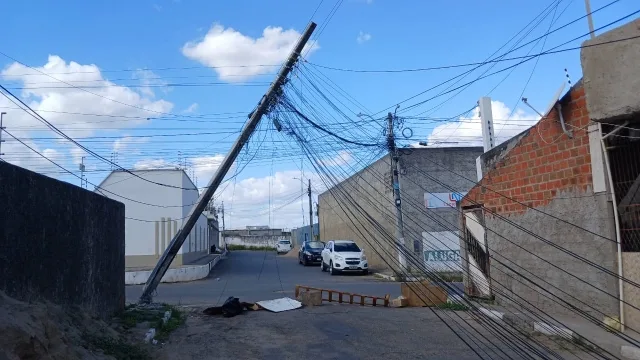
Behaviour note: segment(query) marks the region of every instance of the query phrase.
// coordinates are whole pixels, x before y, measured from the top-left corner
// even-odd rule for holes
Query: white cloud
[[[359,44],[361,44],[368,41],[372,38],[371,34],[360,31],[359,34],[356,39]]]
[[[199,104],[197,103],[192,103],[191,105],[186,108],[183,112],[186,113],[193,113],[197,111],[199,107]]]
[[[239,82],[274,71],[284,62],[302,34],[293,29],[285,30],[280,27],[274,27],[270,26],[264,29],[261,37],[255,39],[239,32],[232,28],[226,28],[219,24],[214,24],[202,39],[188,42],[182,48],[183,55],[204,65],[214,68],[221,80],[231,82]],[[306,45],[304,52],[311,46],[310,53],[318,49],[317,41],[311,45]]]
[[[20,95],[27,104],[51,123],[64,131],[67,126],[73,127],[73,132],[67,133],[73,137],[89,135],[98,129],[132,127],[147,123],[147,117],[157,116],[157,112],[170,112],[174,104],[163,100],[155,100],[124,86],[120,86],[105,79],[96,65],[82,65],[72,61],[68,62],[56,55],[50,55],[46,64],[34,70],[16,62],[2,70],[1,74],[4,80],[19,83],[25,87]],[[14,127],[37,126],[41,129],[47,129],[45,125],[19,109],[15,109],[15,105],[4,98],[0,98],[0,107],[7,108],[6,124],[8,128]],[[57,79],[78,86],[103,86],[84,91],[55,80]],[[109,116],[91,116],[97,114]],[[51,77],[40,72],[51,74]]]
[[[313,198],[313,203],[317,202],[317,194],[326,190],[321,178],[314,174],[305,173],[303,183],[299,180],[301,176],[300,171],[294,170],[276,172],[271,176],[246,178],[222,187],[223,190],[216,193],[216,203],[225,202],[226,219],[228,228],[241,228],[247,225],[268,225],[287,228],[298,227],[302,224],[302,212],[308,225],[308,214],[307,179],[311,179]],[[271,202],[271,224],[269,220],[269,208]]]
[[[161,78],[150,70],[139,69],[135,71],[133,78],[135,79],[139,79],[142,86],[138,91],[143,95],[151,99],[156,96],[154,89],[159,88],[166,94],[169,90],[168,86],[167,88],[168,83]]]
[[[193,170],[195,175],[198,180],[199,187],[205,184],[213,177],[215,172],[221,164],[225,157],[223,154],[219,154],[212,156],[206,156],[191,158],[187,160]],[[234,169],[232,168],[229,173]]]
[[[337,153],[336,156],[330,158],[324,159],[320,161],[324,166],[333,167],[340,167],[348,165],[353,161],[353,156],[351,152],[346,150],[342,150]]]
[[[429,146],[445,147],[458,146],[482,146],[482,133],[479,113],[479,109],[477,106],[473,111],[472,116],[466,118],[462,117],[456,121],[443,124],[434,128],[427,140]],[[497,145],[507,140],[535,124],[539,119],[539,115],[528,113],[521,109],[517,109],[508,120],[512,110],[502,102],[498,101],[491,101],[492,105],[493,123],[496,135],[496,139],[495,144]]]
[[[161,12],[162,10],[162,6],[158,4],[153,4],[154,11],[155,9],[157,12]]]
[[[138,170],[166,169],[172,169],[177,167],[177,164],[172,164],[163,159],[147,159],[138,161],[134,164],[133,169]]]

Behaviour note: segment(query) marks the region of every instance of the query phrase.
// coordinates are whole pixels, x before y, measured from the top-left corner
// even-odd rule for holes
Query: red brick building
[[[463,262],[466,271],[465,290],[470,295],[495,298],[499,304],[517,307],[517,302],[527,301],[550,313],[570,313],[574,311],[563,305],[565,301],[600,318],[618,315],[617,280],[605,271],[596,271],[589,262],[595,263],[614,274],[618,271],[614,221],[610,198],[605,186],[599,126],[590,120],[583,84],[579,82],[568,91],[537,124],[511,139],[480,156],[483,177],[461,201],[464,239],[461,243]],[[574,298],[573,294],[581,294],[579,299]]]

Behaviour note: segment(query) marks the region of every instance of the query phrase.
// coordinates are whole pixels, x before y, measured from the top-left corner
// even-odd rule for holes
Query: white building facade
[[[148,268],[154,266],[184,222],[193,204],[197,202],[199,195],[197,188],[182,169],[156,169],[152,170],[113,171],[94,191],[125,204],[126,268]],[[207,218],[202,214],[170,266],[175,267],[191,263],[207,255],[211,246]]]

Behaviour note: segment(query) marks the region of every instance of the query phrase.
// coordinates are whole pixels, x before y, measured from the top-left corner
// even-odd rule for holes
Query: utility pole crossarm
[[[307,27],[276,78],[251,115],[241,134],[232,147],[203,192],[200,196],[196,205],[191,208],[186,221],[173,238],[146,282],[140,299],[140,303],[149,303],[152,299],[152,295],[181,247],[208,203],[237,157],[239,153],[257,126],[262,116],[268,110],[274,96],[277,96],[287,77],[293,68],[316,26],[312,21]]]

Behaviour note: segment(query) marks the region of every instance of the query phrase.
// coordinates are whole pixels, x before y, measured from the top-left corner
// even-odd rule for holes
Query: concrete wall
[[[125,209],[123,204],[75,186],[46,177],[4,162],[0,162],[0,244],[0,289],[10,296],[26,301],[45,300],[66,306],[77,305],[101,317],[108,317],[125,306],[124,280],[125,232]]]
[[[493,161],[492,169],[486,172],[479,186],[475,186],[462,201],[462,207],[481,205],[485,208],[486,239],[491,257],[490,268],[491,289],[498,303],[519,307],[508,298],[524,299],[550,313],[575,313],[561,305],[562,299],[599,318],[618,315],[617,280],[578,258],[582,257],[616,273],[616,243],[612,209],[606,192],[593,193],[592,151],[602,151],[591,149],[588,127],[591,123],[586,107],[584,91],[579,82],[560,101],[565,122],[572,131],[573,138],[563,134],[556,109],[528,131],[513,139],[511,149],[506,155],[499,149],[499,159],[494,161],[488,156],[482,156],[487,161]],[[569,255],[556,247],[561,247],[573,253]],[[529,282],[526,278],[532,279],[536,284]],[[580,301],[571,298],[577,296]]]
[[[310,234],[310,226],[309,225],[294,229],[291,232],[291,239],[293,246],[299,246],[306,241],[312,241]],[[313,234],[314,239],[319,239],[319,227],[317,222],[313,226]]]
[[[375,268],[392,269],[398,264],[397,251],[393,242],[396,236],[396,215],[391,186],[390,158],[386,156],[319,196],[319,223],[322,242],[333,239],[348,239],[355,240],[365,248],[371,266]],[[422,262],[424,258],[423,233],[458,231],[458,213],[455,207],[442,207],[427,209],[425,203],[425,194],[458,192],[464,193],[473,186],[476,175],[475,160],[482,152],[482,147],[454,147],[450,148],[419,148],[400,154],[400,184],[404,225],[405,246],[415,255],[416,261]],[[439,250],[450,250],[450,243],[441,240]],[[381,228],[375,228],[368,216],[380,224]]]
[[[640,253],[625,252],[622,254],[624,270],[623,276],[633,282],[640,283]],[[635,330],[636,332],[640,332],[640,311],[626,304],[624,305],[625,321],[625,325],[629,328]],[[640,302],[640,288],[625,282],[623,286],[624,294],[624,301],[629,304],[633,304],[636,308]]]
[[[186,174],[182,171],[173,169],[160,169],[158,170],[135,171],[137,175],[150,181],[144,180],[124,171],[114,171],[101,183],[96,191],[105,196],[124,203],[126,208],[126,266],[130,268],[147,267],[154,266],[185,219],[193,204],[197,201],[198,193]],[[208,247],[202,244],[203,238],[202,231],[207,229],[207,217],[201,216],[171,265],[173,268],[201,257]],[[148,182],[152,181],[174,187],[161,186]],[[194,190],[184,190],[192,187]]]
[[[584,85],[589,113],[592,120],[597,121],[611,122],[640,114],[640,99],[637,95],[640,91],[640,60],[640,38],[636,38],[597,46],[585,47],[581,48],[581,59]],[[640,18],[632,22],[599,35],[595,38],[584,42],[583,46],[587,46],[640,36]]]
[[[385,179],[390,179],[390,167],[387,160],[381,159],[318,196],[319,209],[319,216],[320,240],[325,242],[338,239],[353,240],[364,250],[367,256],[369,265],[372,270],[397,270],[398,256],[394,243],[394,239],[395,229],[395,222],[390,221],[389,216],[395,212],[392,200],[392,191],[390,181],[382,181],[381,177]],[[373,222],[378,223],[379,227],[372,226]]]
[[[262,236],[259,235],[255,236],[225,236],[225,241],[227,245],[234,245],[252,247],[271,247],[275,249],[276,245],[279,240],[286,240],[286,238],[281,236]]]

